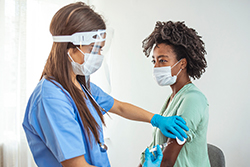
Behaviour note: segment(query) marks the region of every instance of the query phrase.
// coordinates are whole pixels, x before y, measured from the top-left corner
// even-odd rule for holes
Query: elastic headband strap
[[[72,36],[68,36],[64,35],[66,36],[53,36],[53,41],[56,42],[71,42],[72,40]]]

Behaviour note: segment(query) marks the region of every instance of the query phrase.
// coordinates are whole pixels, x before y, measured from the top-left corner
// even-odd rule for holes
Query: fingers
[[[187,136],[183,129],[178,126],[175,127],[175,128],[179,133],[182,137],[187,138]]]
[[[175,121],[177,125],[181,127],[183,129],[187,131],[190,129],[186,126],[186,122],[185,124],[181,121],[179,119],[175,119],[177,120]],[[180,116],[180,118],[181,118],[181,117]]]
[[[148,148],[146,148],[145,153],[145,159],[146,161],[151,159],[151,156]]]
[[[162,130],[160,131],[164,134],[163,135],[169,138],[175,139],[177,137],[179,140],[184,141],[184,138],[188,138],[187,137],[186,133],[179,127],[177,125],[176,127],[172,128],[174,127],[170,127],[169,130]]]
[[[179,116],[174,116],[177,118],[175,119],[183,123],[184,124],[186,124],[185,120],[181,117]]]
[[[184,140],[181,134],[175,129],[177,126],[173,127],[170,127],[169,130],[171,133],[174,133],[172,134],[176,136],[173,138],[177,138],[176,137],[180,139],[182,142]],[[182,128],[181,130],[183,131]],[[184,133],[185,133],[185,132],[184,131]]]
[[[156,158],[155,163],[159,163],[159,165],[162,160],[163,156],[162,151],[159,145],[157,145]]]
[[[155,152],[157,151],[152,151],[154,152],[150,152],[151,161],[153,162],[155,159]],[[155,148],[155,146],[152,147]]]
[[[163,156],[161,148],[158,144],[157,146],[157,152],[156,150],[157,158],[159,156]]]
[[[186,125],[186,124],[185,120],[181,117],[180,116],[176,116],[176,121],[175,119],[176,126],[173,128],[177,129],[175,130],[182,136],[176,135],[179,140],[184,141],[183,137],[186,138],[187,138],[187,136],[185,132],[184,131],[184,130],[188,131],[189,129]]]
[[[180,140],[183,141],[184,139],[182,138],[187,138],[187,136],[184,130],[188,131],[190,129],[184,124],[186,124],[185,120],[182,117],[178,116],[172,116],[168,117],[164,117],[164,119],[168,120],[168,123],[166,124],[163,123],[163,121],[158,121],[162,123],[160,127],[159,127],[162,133],[167,137],[175,139],[176,137]]]
[[[162,130],[160,131],[164,134],[163,135],[169,138],[175,139],[176,137],[176,135],[175,135],[171,133],[170,133],[165,129],[166,130]]]

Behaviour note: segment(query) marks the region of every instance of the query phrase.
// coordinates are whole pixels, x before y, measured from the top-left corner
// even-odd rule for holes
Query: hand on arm
[[[66,160],[62,162],[61,163],[63,167],[95,167],[87,163],[84,157],[84,155],[81,156]]]
[[[184,131],[184,130],[188,131],[189,129],[186,125],[186,123],[183,118],[179,117],[181,116],[176,116],[166,117],[156,114],[155,114],[151,120],[151,124],[156,127],[158,127],[161,131],[166,137],[175,139],[177,137],[182,141],[184,140],[183,137],[186,138],[188,137]]]

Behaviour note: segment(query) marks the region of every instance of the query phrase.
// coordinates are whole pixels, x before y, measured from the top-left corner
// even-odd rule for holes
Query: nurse
[[[187,131],[188,129],[184,120],[178,116],[170,117],[156,116],[152,113],[128,103],[120,102],[109,95],[89,80],[89,76],[101,67],[103,58],[102,51],[105,45],[106,40],[106,26],[101,16],[93,11],[90,7],[81,2],[76,2],[63,7],[53,16],[50,26],[50,30],[54,41],[40,80],[29,99],[26,110],[23,122],[23,127],[25,131],[28,143],[36,163],[39,167],[83,167],[88,166],[109,167],[110,163],[106,152],[107,148],[104,143],[102,125],[105,125],[103,115],[108,112],[116,114],[128,119],[138,121],[147,122],[160,129],[165,136],[171,138],[177,137],[181,140],[187,137],[183,129]],[[158,167],[162,158],[161,151],[157,145],[158,150],[154,156],[146,149],[146,160],[143,167]]]

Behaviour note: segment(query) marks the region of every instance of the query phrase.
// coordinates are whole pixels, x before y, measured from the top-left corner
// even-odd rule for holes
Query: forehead
[[[153,52],[153,58],[157,58],[156,59],[160,56],[162,56],[172,59],[172,58],[176,58],[176,54],[174,52],[172,48],[172,46],[164,44],[164,43],[160,44],[159,44],[154,47]]]

